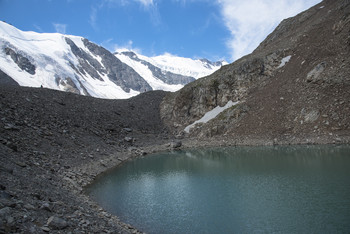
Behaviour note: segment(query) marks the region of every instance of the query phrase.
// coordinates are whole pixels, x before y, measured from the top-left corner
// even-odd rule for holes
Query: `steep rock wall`
[[[230,108],[214,119],[205,124],[201,124],[191,130],[189,135],[200,137],[225,136],[229,138],[247,138],[252,137],[270,140],[278,140],[284,138],[303,137],[312,136],[316,137],[328,135],[336,137],[349,134],[350,98],[350,63],[349,59],[350,45],[350,0],[332,1],[324,1],[308,10],[292,18],[284,20],[260,45],[253,53],[242,58],[229,65],[223,67],[212,75],[196,81],[186,86],[178,92],[167,95],[161,106],[161,115],[164,122],[173,133],[182,134],[185,127],[197,120],[217,105],[224,106],[229,100],[240,101],[240,104]]]

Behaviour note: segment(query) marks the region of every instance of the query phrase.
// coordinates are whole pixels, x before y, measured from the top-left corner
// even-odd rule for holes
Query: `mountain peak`
[[[126,49],[120,49],[113,54],[104,48],[93,43],[82,37],[55,33],[24,32],[11,25],[0,21],[0,39],[2,43],[0,50],[0,70],[20,85],[34,87],[43,87],[103,98],[128,98],[149,90],[158,90],[175,91],[198,78],[210,74],[222,66],[208,66],[199,61],[166,54],[162,56],[148,57],[141,55],[134,51]]]

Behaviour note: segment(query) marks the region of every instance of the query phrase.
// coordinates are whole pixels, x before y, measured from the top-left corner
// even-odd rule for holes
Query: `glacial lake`
[[[155,154],[129,161],[102,176],[94,183],[86,189],[87,194],[107,211],[118,216],[121,220],[147,233],[350,233],[350,146],[326,145],[322,146],[229,147],[225,148],[199,149]]]

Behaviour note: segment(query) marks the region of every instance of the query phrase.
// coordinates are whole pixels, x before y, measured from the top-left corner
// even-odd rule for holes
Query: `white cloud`
[[[40,26],[36,24],[33,24],[33,25],[36,29],[37,31],[43,33],[44,32]]]
[[[231,52],[231,58],[233,61],[253,51],[279,23],[283,19],[293,16],[302,11],[320,2],[320,0],[247,0],[243,1],[237,0],[217,0],[221,10],[221,12],[225,25],[231,33],[231,37],[227,41],[227,46]]]
[[[156,26],[160,25],[161,23],[161,19],[157,3],[158,0],[105,0],[100,0],[100,1],[92,5],[91,8],[89,19],[89,23],[97,32],[98,28],[98,14],[100,10],[104,8],[125,7],[129,6],[132,2],[139,4],[143,9],[149,13],[152,23]]]
[[[101,0],[101,5],[109,5],[107,6],[116,5],[114,4],[121,6],[126,6],[133,2],[139,3],[143,6],[146,7],[150,7],[154,5],[156,0],[123,0]]]
[[[154,4],[153,0],[134,0],[137,2],[141,3],[143,6],[148,7],[155,5]]]
[[[97,24],[97,15],[98,9],[95,7],[91,7],[91,13],[90,11],[89,21],[88,21],[90,25],[91,25],[94,30],[97,30],[98,29]]]
[[[149,14],[153,25],[157,26],[161,25],[161,17],[158,8],[157,0],[133,0],[136,2],[140,3]]]
[[[133,51],[139,54],[142,54],[142,50],[138,48],[134,47],[133,46],[133,42],[134,41],[130,40],[125,43],[126,44],[121,45],[115,44],[113,46],[113,51],[115,52],[132,51]]]
[[[53,25],[57,33],[66,34],[66,30],[67,26],[66,24],[53,23]]]

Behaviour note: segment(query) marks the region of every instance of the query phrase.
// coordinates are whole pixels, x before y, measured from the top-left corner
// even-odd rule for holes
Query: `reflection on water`
[[[120,217],[123,221],[131,224],[143,231],[150,233],[243,233],[260,232],[297,233],[346,233],[350,232],[350,146],[281,146],[277,147],[238,147],[192,150],[158,154],[128,162],[100,179],[86,190],[90,196],[108,211]]]

